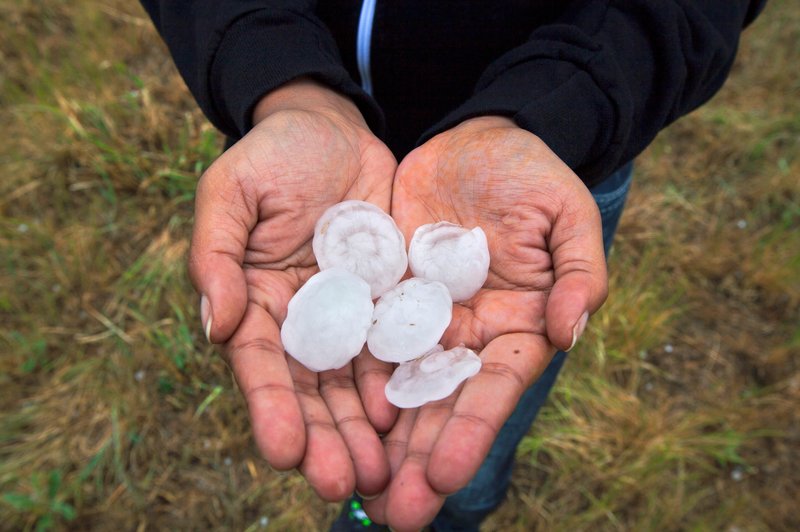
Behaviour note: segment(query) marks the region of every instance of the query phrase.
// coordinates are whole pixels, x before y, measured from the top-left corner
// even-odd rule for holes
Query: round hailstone
[[[423,225],[416,230],[411,240],[409,252],[409,263],[414,276],[441,282],[447,286],[454,302],[466,301],[478,292],[487,279],[490,260],[488,245],[485,233],[479,227],[469,230],[461,226],[447,222]]]
[[[437,349],[418,359],[403,363],[397,367],[385,387],[385,393],[389,402],[401,408],[414,408],[429,402],[445,398],[451,394],[461,382],[478,373],[481,367],[481,359],[471,350],[461,345],[445,352],[439,345]]]
[[[321,271],[333,267],[341,267],[359,276],[367,282],[370,286],[373,299],[378,297],[396,285],[400,280],[407,269],[408,261],[405,249],[405,240],[392,218],[378,207],[366,202],[355,200],[348,200],[332,206],[326,210],[316,224],[312,247]]]
[[[341,268],[331,268],[314,275],[300,288],[288,304],[288,313],[281,329],[281,339],[285,350],[308,369],[318,372],[342,367],[359,354],[366,340],[367,332],[372,322],[373,305],[369,285],[356,275]]]
[[[452,301],[448,290],[442,283],[416,278],[410,278],[384,294],[376,304],[372,323],[367,336],[368,347],[375,357],[386,362],[402,362],[416,358],[431,350],[439,341],[450,322],[452,315]]]

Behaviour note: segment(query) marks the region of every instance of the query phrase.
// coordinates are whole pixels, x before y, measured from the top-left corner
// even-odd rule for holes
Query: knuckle
[[[350,416],[345,416],[336,420],[336,424],[340,429],[343,427],[354,423],[359,424],[368,423],[366,417],[362,415],[352,415]]]
[[[453,414],[453,418],[461,421],[471,426],[479,431],[488,432],[492,437],[493,440],[499,432],[500,427],[492,423],[483,416],[477,414],[473,414],[465,412],[457,412]]]
[[[272,394],[276,392],[285,393],[294,393],[294,388],[285,384],[277,383],[268,383],[259,385],[244,391],[245,398],[248,404],[257,397],[264,394]]]
[[[321,392],[325,393],[326,392],[336,390],[349,390],[355,388],[355,383],[351,377],[342,375],[332,375],[322,376],[321,374],[319,388]]]
[[[295,380],[294,385],[294,389],[295,393],[299,396],[303,396],[311,398],[316,398],[320,396],[319,390],[318,386],[313,383]]]
[[[224,351],[227,359],[233,363],[235,359],[241,356],[245,356],[251,353],[266,353],[270,354],[283,353],[283,348],[277,342],[264,338],[258,338],[241,341],[233,339],[226,344]]]
[[[402,450],[408,447],[408,440],[396,437],[387,436],[382,439],[383,445],[387,450],[391,448],[400,449]]]
[[[522,391],[525,387],[526,381],[513,366],[504,362],[493,361],[495,362],[484,361],[481,368],[481,371],[493,377],[498,378],[514,387],[515,391]]]
[[[417,461],[424,464],[428,462],[430,458],[431,453],[430,451],[414,450],[409,449],[406,455],[406,459],[413,460]]]

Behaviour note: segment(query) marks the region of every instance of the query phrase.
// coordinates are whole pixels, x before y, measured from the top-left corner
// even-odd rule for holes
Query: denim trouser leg
[[[502,502],[510,481],[517,446],[530,427],[548,395],[566,358],[565,352],[558,352],[540,377],[522,396],[515,410],[500,431],[487,457],[476,475],[468,485],[448,498],[432,524],[436,531],[477,531],[482,520]],[[631,180],[632,164],[628,163],[599,185],[591,189],[602,216],[604,246],[607,256],[622,212]]]

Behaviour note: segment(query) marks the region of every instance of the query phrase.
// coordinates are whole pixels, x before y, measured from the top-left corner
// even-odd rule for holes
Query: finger
[[[272,467],[281,470],[293,469],[301,462],[306,446],[306,435],[302,415],[280,340],[278,326],[262,307],[250,303],[240,326],[225,347],[225,353],[240,388],[247,402],[255,440],[260,452]]]
[[[321,499],[330,502],[342,501],[351,495],[355,488],[355,469],[347,447],[325,402],[319,392],[318,374],[309,370],[289,356],[288,361],[289,370],[292,376],[306,431],[306,448],[304,457],[298,469]]]
[[[413,427],[419,409],[404,409],[399,412],[397,420],[391,430],[383,439],[383,444],[389,464],[391,478],[394,479],[404,460],[408,447],[409,437]],[[373,521],[380,523],[386,523],[386,505],[388,501],[388,488],[376,498],[364,501],[364,510]]]
[[[444,504],[445,496],[430,485],[427,476],[427,471],[431,454],[442,429],[451,415],[459,390],[446,399],[426,404],[420,408],[409,436],[406,453],[400,467],[394,474],[388,493],[385,515],[389,526],[397,530],[418,530],[430,523]]]
[[[481,353],[482,367],[479,373],[466,381],[454,407],[452,415],[442,430],[432,451],[426,476],[432,488],[439,493],[453,493],[467,484],[477,472],[503,424],[512,413],[521,395],[544,370],[555,351],[543,336],[524,333],[517,333],[499,337],[490,343]]]
[[[398,408],[393,405],[386,399],[385,386],[391,376],[393,369],[392,365],[376,359],[365,346],[362,351],[353,361],[353,370],[355,374],[355,380],[368,420],[379,434],[388,433],[398,416]]]
[[[353,378],[352,366],[349,364],[338,370],[326,371],[319,374],[319,387],[320,393],[328,408],[337,428],[347,447],[355,469],[356,491],[364,497],[372,497],[383,491],[389,480],[389,464],[379,437],[367,418]]]
[[[247,305],[247,290],[242,265],[249,232],[256,223],[257,212],[253,201],[248,200],[249,195],[236,180],[234,176],[226,175],[219,165],[213,165],[199,181],[195,204],[195,220],[189,257],[189,274],[195,288],[201,295],[201,317],[203,329],[208,340],[217,343],[225,341],[232,335],[241,320]]]
[[[550,240],[550,251],[552,255],[555,275],[555,283],[548,299],[545,315],[548,337],[555,346],[563,350],[571,349],[584,330],[589,315],[601,306],[607,295],[607,272],[602,237],[602,223],[598,209],[587,189],[583,186],[570,201],[554,223]]]

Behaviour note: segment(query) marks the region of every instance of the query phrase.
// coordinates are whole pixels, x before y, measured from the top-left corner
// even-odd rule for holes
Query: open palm
[[[402,413],[391,433],[384,440],[392,470],[392,483],[380,498],[366,503],[370,516],[399,530],[420,528],[431,520],[443,503],[444,495],[462,488],[475,474],[505,420],[509,417],[522,393],[546,367],[557,348],[569,349],[585,323],[586,315],[599,307],[606,295],[606,274],[599,213],[588,189],[537,137],[516,127],[511,121],[494,116],[471,120],[432,139],[406,157],[396,173],[391,212],[408,240],[419,225],[445,220],[485,230],[492,260],[486,284],[472,299],[454,306],[452,322],[443,339],[446,348],[462,343],[481,353],[483,369],[450,398]]]
[[[388,210],[396,162],[387,148],[359,120],[349,120],[327,107],[315,110],[283,109],[260,121],[251,132],[219,158],[201,179],[197,192],[195,225],[190,260],[190,272],[196,288],[203,296],[203,321],[211,341],[224,344],[224,352],[248,404],[255,439],[262,453],[272,466],[279,469],[298,467],[323,500],[341,500],[357,489],[366,495],[382,491],[389,479],[388,463],[376,431],[389,430],[397,411],[387,403],[381,391],[391,369],[365,352],[344,368],[315,374],[284,354],[278,329],[285,318],[288,302],[301,285],[318,270],[310,245],[315,223],[327,207],[346,199],[361,199]]]

